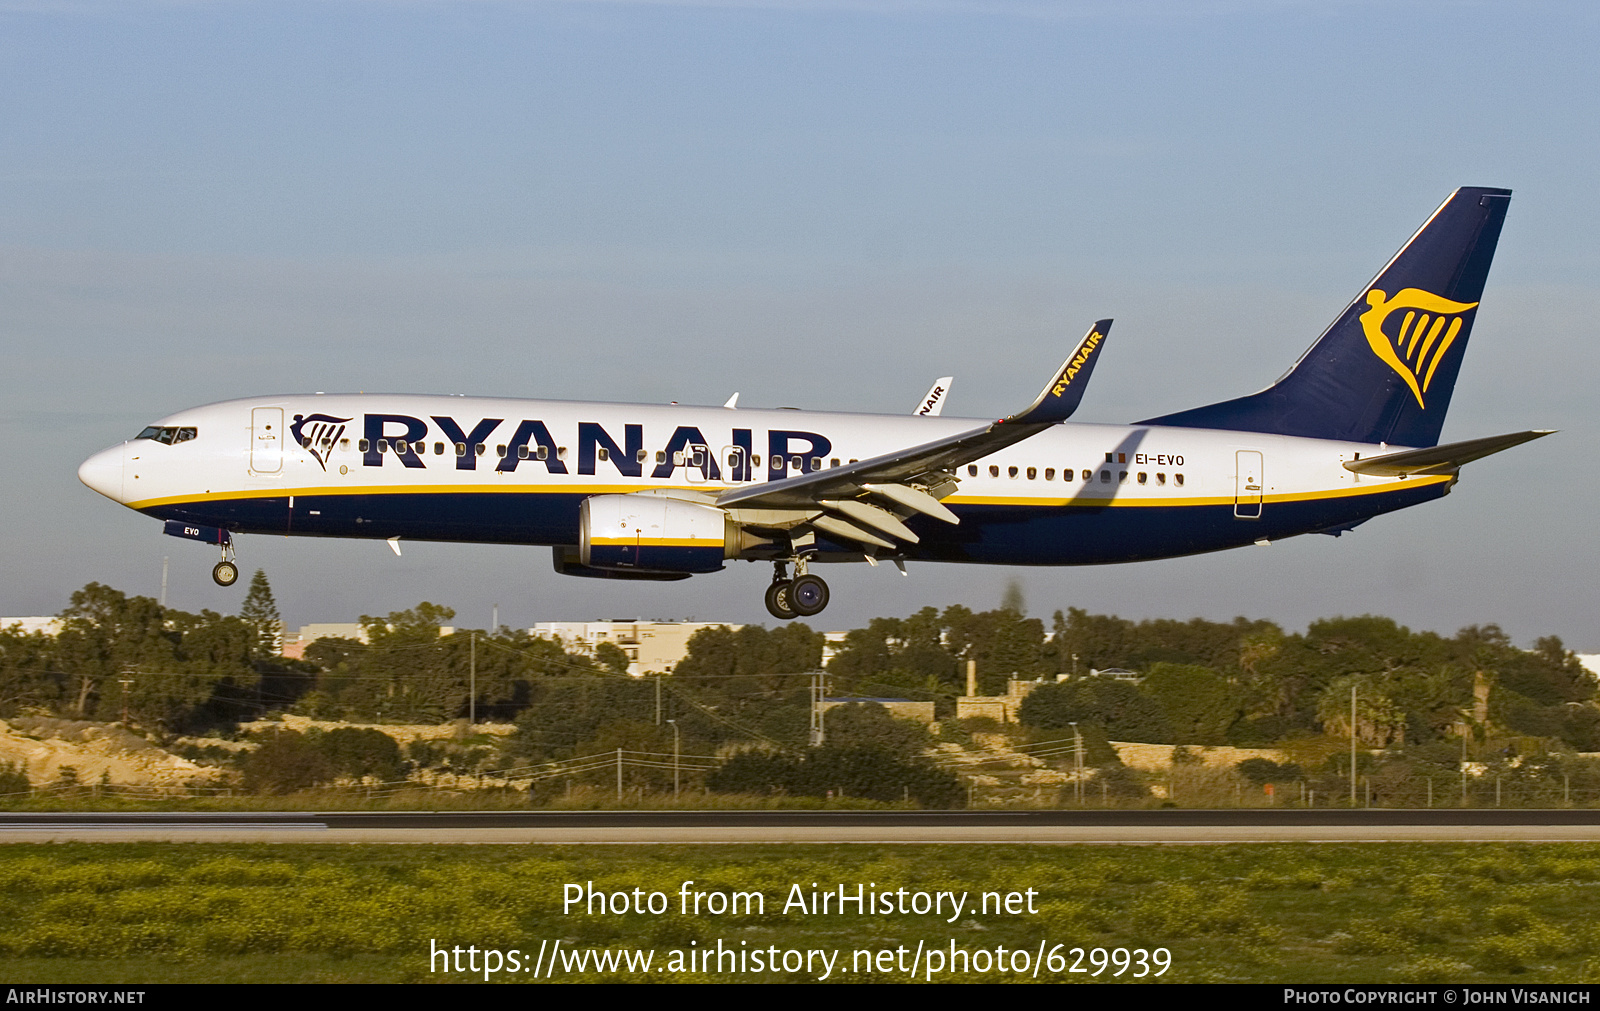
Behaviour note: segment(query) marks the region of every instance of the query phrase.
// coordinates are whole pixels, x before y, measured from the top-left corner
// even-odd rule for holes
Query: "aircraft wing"
[[[1112,320],[1099,320],[1076,346],[1029,408],[994,423],[885,455],[777,481],[729,489],[717,497],[716,504],[749,517],[749,525],[762,526],[760,512],[773,512],[771,525],[791,526],[779,515],[799,510],[814,513],[803,521],[828,535],[836,535],[873,547],[894,548],[894,540],[917,543],[917,536],[901,521],[916,512],[956,524],[957,517],[937,500],[955,492],[959,480],[955,469],[1028,438],[1068,418],[1077,409]]]

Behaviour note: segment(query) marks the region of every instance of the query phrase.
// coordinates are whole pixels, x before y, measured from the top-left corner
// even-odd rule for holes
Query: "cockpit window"
[[[136,439],[147,439],[169,445],[189,441],[197,438],[197,427],[169,427],[149,426],[140,432]]]

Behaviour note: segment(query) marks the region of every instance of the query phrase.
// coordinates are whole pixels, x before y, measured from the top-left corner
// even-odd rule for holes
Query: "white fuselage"
[[[181,441],[140,438],[109,448],[85,462],[79,474],[95,490],[145,514],[249,533],[575,545],[579,502],[587,496],[653,490],[713,492],[880,456],[984,425],[971,419],[408,395],[363,394],[250,398],[183,410],[155,424],[161,430],[194,430]],[[959,525],[920,522],[921,541],[902,557],[1015,564],[1085,564],[1169,557],[1342,527],[1446,493],[1454,476],[1383,478],[1353,474],[1342,463],[1380,451],[1372,445],[1205,429],[1068,423],[958,469],[959,489],[942,501],[962,519]]]

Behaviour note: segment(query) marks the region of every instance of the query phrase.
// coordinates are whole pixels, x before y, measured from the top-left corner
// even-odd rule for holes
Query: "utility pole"
[[[674,735],[674,799],[678,798],[680,790],[680,734],[676,719],[667,721],[673,725]]]
[[[821,747],[825,742],[825,730],[823,717],[824,677],[823,672],[814,672],[812,676],[811,693],[811,712],[809,742],[811,747]]]
[[[655,724],[659,727],[662,722],[661,678],[661,673],[656,671],[655,678]]]
[[[1083,748],[1081,735],[1076,722],[1071,722],[1074,736],[1074,761],[1075,769],[1074,776],[1075,800],[1081,806],[1083,799],[1082,771],[1083,767]]]
[[[494,603],[492,611],[492,617],[491,634],[498,634],[499,627],[498,612],[498,603]]]
[[[1356,687],[1353,682],[1351,689],[1351,727],[1350,808],[1355,809],[1357,802],[1356,770],[1357,752],[1357,700]]]
[[[471,634],[469,658],[469,732],[476,723],[475,712],[476,689],[475,684],[475,648],[476,634],[474,630]]]
[[[123,675],[118,681],[122,686],[123,713],[122,718],[123,727],[127,728],[129,721],[128,690],[133,681],[132,675],[135,671],[131,668],[124,668]]]
[[[168,570],[169,556],[163,556],[161,587],[159,606],[164,609],[166,606],[168,582]]]
[[[616,750],[616,792],[618,801],[621,801],[623,790],[623,749],[619,746]]]

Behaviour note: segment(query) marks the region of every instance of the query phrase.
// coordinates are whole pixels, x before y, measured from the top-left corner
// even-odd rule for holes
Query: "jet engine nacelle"
[[[722,570],[724,559],[737,557],[742,544],[739,526],[720,508],[667,497],[641,494],[595,495],[581,504],[579,560],[582,566],[605,569],[663,573],[704,573]]]

